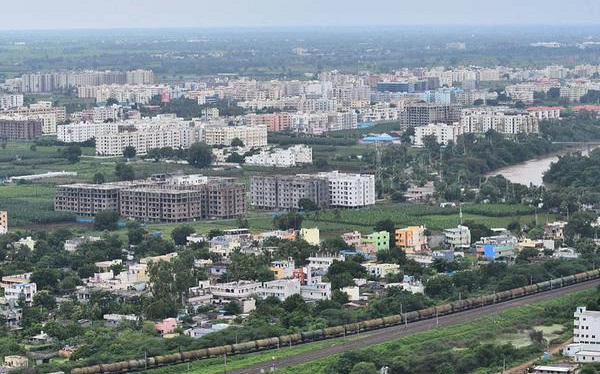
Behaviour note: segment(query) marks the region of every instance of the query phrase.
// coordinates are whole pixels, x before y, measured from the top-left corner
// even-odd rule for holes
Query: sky
[[[0,29],[10,30],[57,29],[210,27],[287,27],[310,26],[381,26],[424,24],[465,24],[470,25],[493,24],[552,24],[597,23],[600,19],[600,0],[594,0],[25,0],[13,1],[3,0],[0,9]]]

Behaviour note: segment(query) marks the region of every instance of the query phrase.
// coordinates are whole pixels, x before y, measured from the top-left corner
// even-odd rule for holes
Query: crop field
[[[46,185],[0,185],[0,210],[8,211],[9,217],[9,226],[18,226],[33,223],[43,223],[74,220],[74,216],[68,213],[58,212],[54,212],[53,205],[54,187]]]

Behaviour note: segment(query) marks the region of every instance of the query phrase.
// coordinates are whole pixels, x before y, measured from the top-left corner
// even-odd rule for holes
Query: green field
[[[559,340],[555,332],[561,327],[568,330],[572,323],[570,311],[579,305],[583,305],[597,296],[596,290],[586,290],[562,297],[512,309],[464,324],[441,328],[435,328],[433,324],[430,330],[372,346],[352,353],[361,353],[366,357],[385,364],[391,363],[398,359],[410,357],[443,354],[447,352],[461,353],[487,342],[502,344],[507,342],[504,338],[508,336],[516,329],[528,329],[532,326],[544,331],[547,338],[563,341],[567,339],[569,334],[561,335]],[[343,343],[345,339],[336,339],[326,342],[309,343],[301,346],[228,357],[227,370],[247,367],[258,363],[273,362],[273,367],[277,367],[277,359],[308,351],[321,349],[330,345]],[[216,358],[151,370],[147,371],[155,374],[187,372],[195,374],[212,374],[224,372],[224,362],[222,358]],[[331,365],[341,356],[334,355],[319,360],[285,368],[277,368],[277,373],[294,374],[331,374]],[[536,350],[527,348],[525,336],[519,336],[523,347],[523,354],[518,360],[505,362],[508,367],[533,359],[540,354]],[[494,373],[500,370],[501,366],[496,365],[478,369],[477,373]],[[558,316],[552,314],[554,310],[564,311]]]

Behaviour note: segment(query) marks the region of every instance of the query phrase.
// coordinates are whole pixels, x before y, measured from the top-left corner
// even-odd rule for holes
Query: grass
[[[511,309],[503,312],[474,320],[468,323],[449,327],[436,328],[432,326],[431,330],[411,335],[362,349],[373,357],[407,357],[418,352],[425,352],[432,347],[447,347],[452,350],[461,351],[474,342],[481,342],[492,341],[499,343],[509,342],[505,337],[516,328],[526,329],[544,319],[546,308],[562,307],[568,305],[574,307],[595,296],[595,290],[587,290],[534,304]],[[276,368],[278,359],[343,343],[348,339],[339,339],[305,344],[290,348],[283,348],[276,350],[231,356],[227,358],[227,370],[245,368],[259,363],[272,362]],[[188,372],[194,374],[214,374],[223,372],[224,366],[223,358],[213,358],[194,362],[150,370],[148,372],[155,374]],[[330,366],[340,355],[334,355],[326,358],[285,368],[278,368],[277,373],[294,374],[331,374]],[[563,324],[553,324],[549,326],[535,326],[547,333],[560,331],[565,329],[569,322]],[[483,373],[495,373],[499,368],[486,368],[477,371]],[[519,340],[525,343],[525,336],[519,336]],[[518,362],[507,362],[507,365],[514,365]],[[565,335],[563,340],[568,339]]]

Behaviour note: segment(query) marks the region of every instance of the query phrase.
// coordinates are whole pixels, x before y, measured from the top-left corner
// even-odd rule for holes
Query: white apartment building
[[[507,96],[516,101],[520,101],[524,103],[532,103],[534,100],[534,95],[535,89],[532,85],[524,84],[518,84],[514,85],[506,86],[505,91]]]
[[[60,141],[69,143],[74,142],[83,142],[92,138],[96,138],[101,135],[106,134],[117,134],[119,125],[118,123],[73,123],[71,124],[61,125],[57,126],[57,139]]]
[[[590,311],[585,307],[577,307],[574,317],[573,343],[568,345],[563,352],[566,356],[573,358],[576,362],[587,363],[600,361],[600,311]]]
[[[561,87],[560,90],[560,97],[569,99],[571,101],[580,101],[581,97],[587,94],[590,89],[590,85],[587,83],[581,83],[573,82]]]
[[[233,140],[237,138],[241,140],[246,147],[263,147],[267,146],[267,126],[261,126],[252,127],[246,126],[206,126],[203,131],[203,140],[209,145],[222,145],[229,146]]]
[[[21,94],[0,94],[0,110],[14,108],[23,106],[24,101],[23,100],[23,95]]]
[[[126,83],[134,85],[142,85],[153,84],[155,79],[154,72],[150,70],[137,69],[137,70],[128,71],[126,74]]]
[[[560,107],[531,107],[526,109],[530,115],[535,117],[539,120],[559,119],[561,112],[564,108]]]
[[[424,147],[424,137],[434,135],[438,144],[447,145],[451,141],[456,142],[458,136],[463,134],[463,127],[457,123],[450,125],[442,123],[436,124],[429,124],[426,126],[419,126],[415,127],[414,145],[418,147]]]
[[[455,228],[444,229],[443,234],[444,232],[445,242],[451,249],[457,250],[461,250],[470,248],[471,244],[471,236],[469,227],[459,225]]]
[[[271,297],[275,297],[282,301],[283,301],[290,296],[297,294],[300,294],[301,285],[299,279],[279,279],[281,280],[276,280],[262,283],[259,289],[259,293],[260,297],[264,298]]]
[[[355,174],[341,173],[338,171],[322,172],[316,175],[321,178],[327,179],[330,198],[330,206],[339,207],[351,208],[368,206],[375,204],[376,197],[375,188],[375,176],[368,174]]]
[[[493,130],[503,134],[535,133],[539,133],[539,121],[537,117],[526,112],[506,111],[502,109],[497,109],[484,108],[480,109],[466,109],[462,111],[461,118],[461,124],[463,133],[485,133],[490,130]]]
[[[245,157],[245,163],[251,165],[282,167],[291,167],[300,164],[312,164],[312,148],[304,145],[296,145],[286,149],[278,149],[264,150],[257,154]]]

